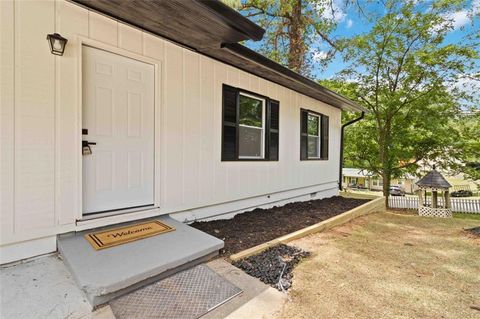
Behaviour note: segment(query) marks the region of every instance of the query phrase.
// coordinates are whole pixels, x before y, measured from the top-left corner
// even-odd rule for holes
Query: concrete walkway
[[[109,306],[103,307],[91,313],[91,307],[82,291],[78,287],[63,262],[56,254],[41,257],[6,267],[0,268],[0,319],[32,319],[41,318],[64,319],[115,319]],[[281,308],[286,299],[286,295],[281,293],[246,274],[223,259],[216,259],[206,264],[220,275],[243,290],[242,294],[202,317],[202,319],[214,319],[227,318],[232,319],[249,318],[271,318],[273,314]]]
[[[0,269],[0,292],[1,300],[0,317],[7,319],[14,318],[18,319],[49,318],[81,318],[91,313],[91,307],[82,292],[78,289],[76,284],[63,262],[56,254],[52,255],[41,257]]]
[[[244,291],[243,293],[220,307],[201,317],[201,319],[218,319],[222,318],[235,319],[266,319],[273,318],[273,314],[279,311],[287,299],[287,295],[263,283],[257,279],[252,277],[223,259],[216,259],[206,264],[223,277]]]

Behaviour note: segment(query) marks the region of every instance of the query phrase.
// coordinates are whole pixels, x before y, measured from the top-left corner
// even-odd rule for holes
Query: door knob
[[[92,154],[92,150],[90,146],[91,145],[96,145],[96,143],[95,142],[83,141],[82,142],[82,155],[90,155]]]

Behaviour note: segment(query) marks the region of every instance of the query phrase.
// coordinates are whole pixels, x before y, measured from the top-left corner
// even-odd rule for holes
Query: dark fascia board
[[[227,50],[236,55],[240,56],[257,64],[258,65],[265,67],[277,73],[295,81],[323,95],[339,102],[338,106],[334,105],[339,108],[363,112],[368,112],[368,110],[351,100],[339,94],[334,92],[311,80],[283,66],[248,48],[238,43],[222,43],[222,48]],[[343,107],[339,105],[344,105],[349,107]]]
[[[219,1],[205,0],[197,0],[213,12],[222,20],[227,24],[248,36],[251,40],[258,41],[262,39],[265,32],[265,30],[232,8],[223,3]]]

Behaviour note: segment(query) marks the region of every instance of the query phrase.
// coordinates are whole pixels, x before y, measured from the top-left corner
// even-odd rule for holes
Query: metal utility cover
[[[128,318],[161,319],[159,318],[177,319],[191,319],[198,318],[231,299],[243,291],[220,276],[207,266],[200,265],[185,271],[181,272],[112,301],[110,305],[117,319]]]

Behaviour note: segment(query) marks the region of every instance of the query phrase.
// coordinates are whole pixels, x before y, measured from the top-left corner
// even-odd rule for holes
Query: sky
[[[338,24],[337,28],[333,34],[333,37],[352,37],[369,31],[372,27],[372,23],[368,22],[353,6],[345,6],[345,0],[333,0],[335,15],[332,16],[331,10],[324,11],[325,18],[335,19]],[[452,20],[454,28],[446,38],[446,43],[455,43],[460,41],[468,34],[476,30],[480,33],[480,0],[469,0],[467,9],[449,13],[448,18]],[[311,76],[314,79],[328,79],[333,77],[346,67],[339,54],[330,62],[326,68],[318,67],[314,67]],[[331,48],[325,43],[320,40],[312,46],[311,52],[314,63],[316,59],[320,60],[326,56],[326,52]],[[385,9],[382,5],[377,2],[369,5],[368,10],[382,14]],[[480,99],[480,81],[476,81],[473,88],[468,89]],[[428,10],[430,0],[418,0],[418,6],[424,10]],[[466,79],[461,79],[458,85],[462,86],[466,83],[472,86],[472,80]],[[258,43],[247,43],[245,44],[253,49],[258,49]],[[472,72],[479,72],[480,68],[480,63],[479,61],[477,70],[472,70]]]
[[[464,36],[474,30],[480,30],[480,0],[471,0],[466,10],[462,10],[450,13],[449,18],[453,20],[454,29],[449,34],[446,39],[446,43],[453,43],[461,41]],[[368,32],[372,28],[372,23],[368,23],[355,8],[350,8],[345,11],[344,0],[333,0],[336,5],[338,14],[334,17],[338,22],[338,26],[333,35],[339,37],[352,37],[356,35]],[[337,55],[335,60],[330,63],[326,69],[318,69],[314,70],[314,77],[320,79],[327,79],[332,77],[346,66]],[[328,50],[328,47],[324,45],[319,45],[317,50],[319,59],[325,54],[323,50]],[[381,13],[384,9],[379,3],[370,5],[371,10]],[[428,0],[418,0],[419,4],[428,7]]]

